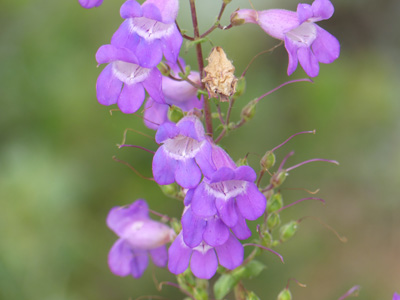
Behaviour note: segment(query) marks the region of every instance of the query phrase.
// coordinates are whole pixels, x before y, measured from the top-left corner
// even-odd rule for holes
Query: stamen
[[[286,85],[297,82],[300,82],[305,81],[313,83],[314,81],[308,78],[303,78],[305,79],[299,79],[288,81],[282,84],[266,93],[261,96],[254,101],[257,103],[263,98],[274,92],[279,89]]]
[[[342,243],[346,243],[348,241],[346,237],[342,236],[335,230],[330,226],[324,222],[320,219],[316,217],[312,216],[307,216],[298,220],[298,223],[302,222],[304,219],[308,219],[309,218],[313,219],[317,221],[321,224],[326,228],[332,232]]]
[[[122,160],[116,158],[116,156],[113,156],[112,159],[117,162],[121,163],[129,167],[130,169],[134,171],[134,173],[144,179],[152,181],[155,181],[154,178],[146,177],[144,176],[132,166],[128,163]]]
[[[321,159],[317,158],[315,159],[311,159],[298,164],[288,168],[285,170],[288,172],[298,167],[311,162],[318,161],[323,161],[331,163],[338,165],[340,164],[335,160]]]
[[[322,202],[324,204],[325,204],[325,200],[321,199],[323,198],[307,197],[308,198],[303,198],[296,201],[292,203],[282,207],[278,210],[275,212],[278,213],[287,208],[295,205],[306,200],[316,200]]]
[[[292,151],[284,157],[277,171],[277,173],[282,170],[283,166],[286,161],[290,156],[294,155],[294,151]]]
[[[284,263],[283,256],[277,252],[269,248],[265,247],[261,245],[251,243],[247,243],[242,245],[245,247],[246,246],[254,246],[268,251],[274,254],[279,257],[282,263]]]
[[[337,300],[343,300],[349,297],[353,296],[357,297],[360,289],[361,287],[359,285],[355,285],[357,286],[354,286],[350,289],[343,295]]]
[[[271,152],[273,152],[278,149],[284,145],[293,138],[298,135],[307,133],[311,133],[315,134],[316,132],[315,128],[314,130],[310,131],[304,131],[296,133],[291,136],[286,140],[282,143],[271,150]]]

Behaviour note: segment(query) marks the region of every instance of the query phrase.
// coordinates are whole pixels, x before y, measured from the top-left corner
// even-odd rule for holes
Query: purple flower
[[[165,99],[166,104],[155,103],[150,97],[145,104],[144,119],[145,125],[151,129],[157,130],[158,126],[165,122],[169,122],[167,114],[168,114],[168,109],[170,105],[174,105],[186,112],[196,108],[201,109],[203,104],[203,97],[199,100],[197,97],[197,88],[186,81],[177,81],[163,75],[162,80],[162,89]],[[200,76],[198,72],[191,71],[188,77],[191,81],[200,85]],[[171,75],[177,78],[181,78],[178,74],[180,71],[176,64],[171,64]],[[185,68],[185,64],[183,60],[181,60],[182,67]]]
[[[125,48],[120,48],[113,45],[102,45],[96,53],[96,59],[99,64],[108,63],[99,76],[97,81],[96,88],[98,101],[104,105],[118,104],[119,109],[124,113],[133,113],[137,111],[143,103],[145,96],[145,89],[156,102],[164,103],[164,99],[161,86],[161,80],[162,76],[160,72],[157,68],[145,68],[141,66],[133,52]]]
[[[182,188],[193,188],[197,186],[201,179],[202,173],[206,175],[212,173],[215,169],[211,161],[211,144],[206,138],[203,125],[197,117],[193,116],[186,116],[180,120],[177,124],[171,123],[165,123],[159,126],[155,137],[158,144],[163,143],[154,155],[152,166],[154,179],[158,184],[165,185],[170,184],[176,181]]]
[[[141,6],[136,0],[128,0],[122,6],[120,10],[121,17],[126,19],[112,37],[111,44],[129,48],[136,54],[142,66],[147,67],[154,67],[161,61],[163,53],[167,61],[176,62],[178,57],[183,38],[176,25],[175,22],[179,7],[179,0],[147,0]]]
[[[280,9],[274,9],[259,11],[245,9],[234,12],[231,17],[232,22],[240,24],[240,22],[251,23],[256,23],[268,34],[273,37],[284,41],[289,57],[289,63],[287,72],[290,76],[295,70],[299,61],[307,74],[311,77],[317,76],[319,72],[319,63],[331,63],[339,57],[340,51],[340,45],[338,41],[334,36],[315,24],[315,22],[328,19],[333,15],[334,9],[332,3],[328,0],[315,0],[312,5],[300,3],[297,8],[297,12]]]
[[[103,1],[104,0],[79,0],[80,5],[85,8],[88,9],[95,7],[97,7],[101,5]]]
[[[188,192],[185,198],[185,206],[190,203],[194,214],[201,217],[210,217],[217,214],[228,227],[232,228],[237,224],[241,216],[250,220],[254,220],[261,216],[264,212],[266,207],[266,198],[258,189],[254,182],[257,176],[254,170],[248,166],[243,166],[237,167],[227,153],[221,148],[217,146],[213,146],[212,155],[212,159],[217,171],[207,178],[205,177],[201,183],[192,191]]]
[[[107,219],[107,225],[120,237],[110,250],[108,258],[108,263],[111,270],[115,275],[122,276],[132,275],[133,277],[138,278],[142,275],[148,264],[148,255],[149,253],[155,265],[161,267],[165,267],[167,263],[167,252],[165,244],[171,241],[174,235],[174,231],[164,224],[150,219],[148,215],[148,204],[143,200],[138,200],[126,207],[114,207],[109,213]]]
[[[243,247],[239,241],[230,233],[228,238],[224,244],[216,247],[212,247],[203,241],[196,247],[192,248],[188,247],[183,240],[182,232],[180,233],[170,247],[168,251],[169,262],[168,263],[168,269],[174,274],[179,274],[185,271],[189,266],[189,261],[191,271],[196,277],[204,279],[210,279],[216,272],[218,265],[218,261],[224,267],[231,270],[241,265],[244,253]]]
[[[394,293],[393,296],[392,300],[400,300],[400,295],[398,293]]]

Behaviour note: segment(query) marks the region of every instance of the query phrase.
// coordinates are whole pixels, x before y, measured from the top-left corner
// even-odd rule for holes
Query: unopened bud
[[[282,208],[283,207],[283,203],[282,194],[278,192],[273,195],[272,196],[267,202],[267,207],[268,213],[271,213],[276,211]]]
[[[297,231],[298,226],[298,222],[296,221],[292,221],[284,225],[280,228],[280,239],[283,243],[284,242],[290,239]]]
[[[240,158],[240,159],[236,161],[236,165],[239,167],[240,166],[244,166],[248,165],[248,163],[247,156],[243,158]]]
[[[260,300],[260,298],[252,291],[248,291],[246,295],[246,298],[244,299],[249,300]]]
[[[270,183],[272,184],[274,188],[279,187],[285,180],[288,174],[286,171],[287,170],[281,170],[281,171],[277,173],[272,176],[271,181]]]
[[[241,118],[246,121],[247,121],[251,120],[254,116],[256,111],[256,106],[258,102],[256,100],[252,100],[242,109],[241,114]]]
[[[172,122],[176,123],[180,121],[184,116],[182,109],[174,105],[173,105],[169,107],[168,114],[168,119]]]
[[[272,241],[273,241],[271,233],[267,231],[264,231],[262,235],[262,239],[261,241],[263,246],[267,247],[271,247]]]
[[[291,300],[292,298],[292,296],[290,290],[285,288],[285,289],[280,292],[277,298],[277,300]]]
[[[166,196],[174,198],[179,198],[179,197],[181,193],[181,189],[178,184],[174,183],[167,185],[159,185],[162,191]]]
[[[267,223],[268,228],[272,230],[273,229],[280,224],[280,218],[279,214],[275,213],[273,213],[268,216]]]
[[[276,159],[275,155],[273,152],[269,151],[267,151],[262,158],[260,162],[260,163],[262,170],[266,171],[270,169],[275,165]]]
[[[236,91],[234,95],[235,98],[239,97],[245,92],[246,86],[246,81],[245,77],[240,77],[237,82],[236,87]]]
[[[230,60],[228,60],[226,55],[224,51],[221,47],[214,47],[212,51],[208,58],[208,65],[204,69],[206,75],[202,80],[205,84],[208,92],[211,98],[218,98],[220,95],[221,101],[229,101],[229,97],[233,95],[236,87],[237,79],[234,75],[235,68]]]
[[[168,77],[170,74],[170,67],[166,64],[164,62],[160,62],[157,67],[158,67],[158,68],[162,75]]]

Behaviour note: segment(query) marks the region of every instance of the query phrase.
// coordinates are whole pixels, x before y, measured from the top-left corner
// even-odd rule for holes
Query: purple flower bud
[[[122,6],[120,12],[122,18],[126,19],[112,37],[111,44],[131,49],[136,55],[142,66],[150,68],[155,66],[161,61],[163,53],[167,61],[176,62],[178,57],[183,38],[182,37],[175,23],[174,24],[179,8],[179,0],[147,0],[141,6],[136,0],[128,0]]]
[[[204,279],[210,279],[216,272],[218,265],[218,261],[224,267],[231,270],[242,264],[244,252],[243,247],[239,241],[230,233],[228,238],[225,243],[217,247],[213,247],[202,241],[197,247],[191,248],[185,244],[182,233],[180,233],[170,247],[168,253],[169,260],[168,265],[169,270],[174,274],[179,274],[184,272],[188,268],[190,262],[190,268],[192,272],[196,277]]]
[[[173,239],[174,235],[174,231],[165,224],[151,220],[148,215],[148,204],[143,200],[138,200],[126,207],[114,207],[109,213],[107,219],[107,225],[120,237],[109,252],[108,261],[110,269],[115,275],[122,276],[132,275],[133,277],[138,278],[142,275],[148,264],[148,253],[152,257],[154,264],[160,267],[165,267],[167,262],[167,251],[165,245]]]
[[[85,8],[88,9],[95,7],[97,7],[101,5],[103,1],[104,0],[79,0],[80,5]]]
[[[213,146],[212,156],[213,162],[217,170],[210,176],[205,177],[192,193],[188,193],[186,197],[190,196],[192,210],[194,214],[203,217],[209,217],[217,214],[228,227],[236,227],[240,215],[249,220],[254,220],[261,216],[264,212],[266,207],[266,198],[258,189],[254,182],[256,179],[256,174],[252,168],[248,166],[243,166],[237,167],[227,153],[221,148],[217,146]],[[186,206],[188,202],[186,198],[185,202]]]
[[[266,33],[273,37],[284,41],[289,57],[289,63],[287,72],[290,76],[295,70],[299,61],[307,74],[311,77],[317,76],[319,72],[319,63],[331,63],[339,57],[340,51],[340,45],[337,39],[319,26],[314,23],[318,21],[328,19],[332,16],[334,9],[332,3],[328,0],[315,0],[312,5],[300,3],[297,8],[297,12],[280,9],[273,9],[261,11],[257,11],[249,9],[238,10],[232,14],[231,19],[233,23],[240,24],[241,22],[258,24]]]
[[[164,103],[164,98],[161,86],[161,80],[162,76],[160,72],[157,68],[145,68],[140,65],[134,53],[126,48],[119,48],[113,45],[102,45],[96,53],[96,59],[99,64],[108,63],[99,76],[96,85],[97,97],[100,104],[107,105],[118,104],[119,109],[124,113],[133,113],[137,111],[143,103],[145,96],[145,89],[156,102]]]
[[[165,185],[170,184],[176,181],[180,185],[184,188],[193,188],[197,186],[201,179],[202,173],[206,175],[212,173],[215,168],[212,164],[211,157],[211,144],[206,138],[203,126],[201,122],[197,117],[192,116],[188,116],[181,119],[176,125],[172,123],[164,123],[158,129],[156,135],[156,143],[163,143],[154,155],[152,166],[154,179],[158,184]]]

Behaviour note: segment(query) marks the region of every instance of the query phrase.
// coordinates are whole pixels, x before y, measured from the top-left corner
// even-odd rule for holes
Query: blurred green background
[[[126,148],[118,150],[115,145],[121,142],[124,128],[134,128],[150,134],[138,117],[117,112],[110,116],[109,107],[98,105],[95,94],[95,84],[99,71],[93,56],[99,46],[107,43],[121,22],[118,12],[122,1],[106,0],[101,7],[90,10],[81,9],[77,1],[23,0],[3,0],[0,5],[0,96],[2,107],[0,111],[0,299],[60,300],[103,299],[133,299],[145,295],[156,295],[171,299],[183,299],[182,295],[171,286],[158,293],[152,278],[162,281],[175,279],[166,271],[150,267],[140,280],[116,277],[107,269],[107,254],[116,237],[104,224],[110,207],[131,203],[138,198],[146,198],[153,210],[179,218],[182,206],[179,202],[166,198],[154,184],[138,177],[127,167],[112,160],[113,155],[130,163],[147,176],[151,176],[151,155],[137,149]],[[245,283],[263,299],[274,299],[290,277],[308,285],[305,289],[290,283],[294,299],[337,299],[353,285],[361,285],[360,300],[390,299],[394,291],[400,292],[400,200],[398,189],[400,185],[400,103],[399,25],[400,5],[399,0],[336,0],[334,17],[319,24],[337,37],[341,43],[341,56],[334,64],[324,65],[314,83],[297,83],[283,88],[261,101],[254,120],[222,141],[235,160],[250,153],[249,162],[257,169],[259,157],[297,131],[316,129],[317,134],[299,136],[276,152],[279,161],[290,151],[295,149],[295,155],[288,160],[287,167],[316,156],[339,160],[340,166],[315,163],[293,170],[285,183],[284,188],[322,189],[317,195],[327,200],[326,206],[316,202],[305,202],[283,212],[283,221],[295,220],[305,216],[316,216],[348,238],[348,243],[342,243],[322,225],[313,219],[304,220],[294,238],[277,249],[285,258],[285,264],[267,252],[261,258],[269,266],[258,279]],[[239,75],[253,56],[277,43],[254,24],[210,35],[214,45],[222,46],[233,61]],[[238,102],[232,114],[237,117],[242,106],[250,100],[286,81],[287,54],[281,46],[274,53],[261,56],[250,68],[247,78],[247,93]],[[207,29],[216,17],[220,0],[197,1],[202,30]],[[277,1],[253,0],[253,6],[259,10],[279,7],[295,10],[297,2],[293,0]],[[128,133],[128,142],[155,150],[157,146],[153,141],[135,133]],[[182,1],[178,20],[182,28],[190,29],[188,1]],[[238,7],[249,8],[246,0],[233,0],[226,11],[222,24],[228,24],[229,14]],[[299,190],[283,190],[286,204],[309,195]],[[184,46],[180,54],[195,68],[192,49],[187,54]],[[305,73],[299,68],[289,79],[305,77]],[[205,54],[212,48],[205,44]]]

